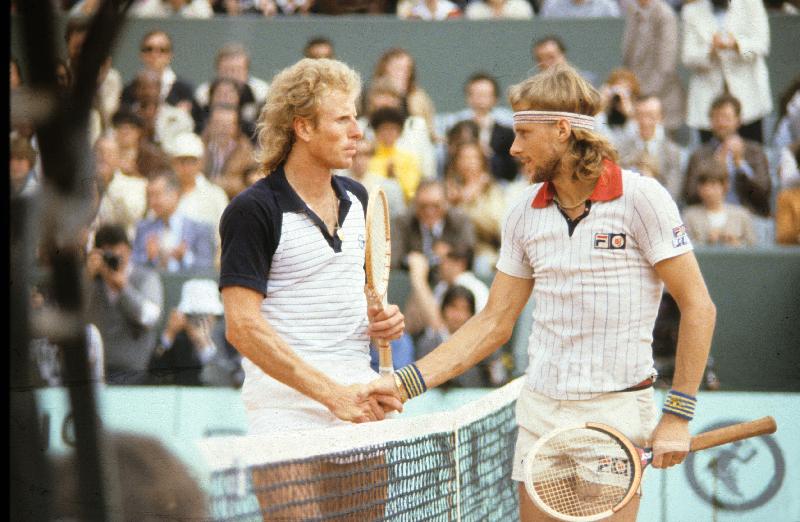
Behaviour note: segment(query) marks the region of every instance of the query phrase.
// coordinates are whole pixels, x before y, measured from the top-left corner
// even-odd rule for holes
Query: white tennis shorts
[[[516,443],[512,473],[512,479],[516,481],[524,481],[524,458],[540,437],[557,428],[579,425],[588,422],[595,422],[608,425],[618,430],[640,447],[647,446],[657,422],[657,410],[655,405],[653,387],[637,391],[608,393],[586,400],[556,400],[533,391],[528,386],[524,386],[516,403],[516,417],[519,429]]]

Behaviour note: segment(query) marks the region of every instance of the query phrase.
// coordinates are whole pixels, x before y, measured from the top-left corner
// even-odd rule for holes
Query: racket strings
[[[534,488],[540,500],[547,506],[560,514],[577,517],[595,515],[609,510],[618,504],[626,495],[633,479],[634,467],[629,454],[619,442],[611,436],[590,429],[577,429],[564,432],[545,443],[534,458],[533,477]]]
[[[390,257],[391,253],[389,241],[389,218],[383,197],[379,197],[372,206],[367,225],[368,250],[368,283],[371,288],[379,297],[383,297],[388,287]]]

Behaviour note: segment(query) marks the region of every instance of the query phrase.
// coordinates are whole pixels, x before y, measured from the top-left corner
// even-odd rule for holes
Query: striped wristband
[[[672,414],[689,421],[693,419],[695,412],[696,398],[691,396],[674,390],[670,390],[666,397],[662,412]]]
[[[419,370],[413,363],[396,370],[395,374],[403,385],[406,394],[409,399],[420,395],[426,391],[427,387]]]

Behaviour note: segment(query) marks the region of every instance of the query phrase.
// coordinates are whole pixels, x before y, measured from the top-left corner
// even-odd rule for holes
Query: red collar
[[[599,177],[593,190],[588,199],[594,202],[599,201],[609,201],[620,197],[623,193],[623,187],[621,171],[620,167],[615,163],[609,160],[604,160],[604,171]],[[553,199],[555,194],[555,188],[551,182],[545,182],[543,186],[538,191],[532,203],[532,208],[544,208],[548,206]]]

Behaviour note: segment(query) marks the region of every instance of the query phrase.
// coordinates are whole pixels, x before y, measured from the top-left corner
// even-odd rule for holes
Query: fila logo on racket
[[[595,249],[603,249],[618,250],[625,249],[626,245],[626,234],[622,233],[594,233],[593,245]]]

